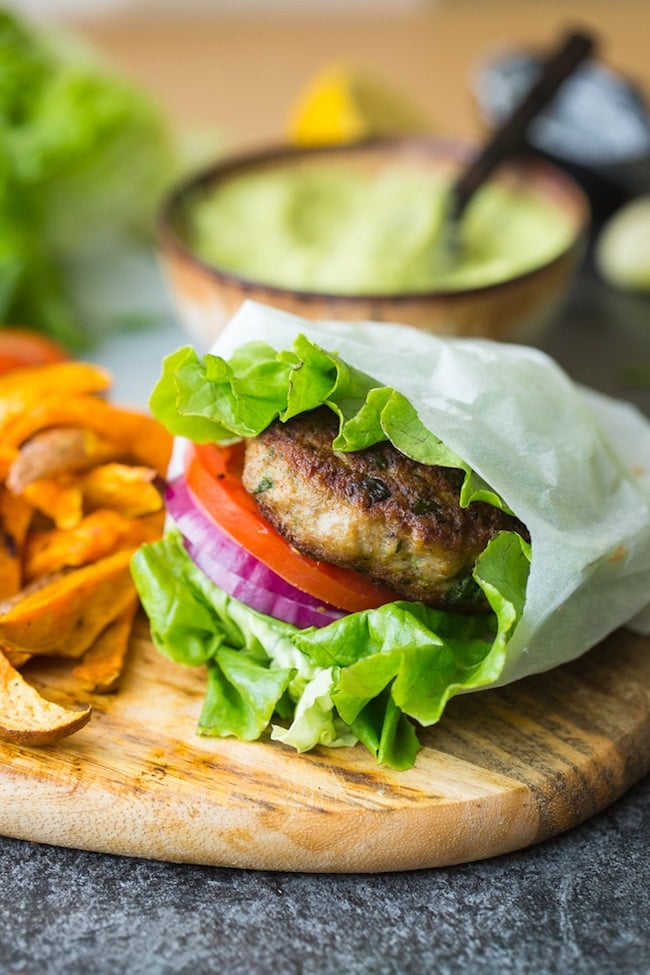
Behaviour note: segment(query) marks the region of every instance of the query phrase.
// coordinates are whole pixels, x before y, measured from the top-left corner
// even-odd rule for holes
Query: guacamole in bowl
[[[319,159],[296,167],[279,166],[237,174],[211,187],[195,206],[190,217],[190,233],[197,254],[208,263],[239,276],[283,288],[337,294],[380,294],[421,293],[483,287],[528,271],[557,257],[572,240],[573,227],[570,215],[554,210],[532,187],[491,181],[477,193],[461,224],[461,247],[451,258],[445,245],[445,225],[450,173],[414,162],[390,160],[371,171],[342,161],[332,166]]]
[[[404,138],[312,148],[279,147],[241,157],[227,159],[175,189],[161,213],[160,238],[163,265],[182,318],[194,336],[210,343],[246,297],[313,319],[400,321],[435,333],[521,339],[540,330],[561,299],[581,253],[590,213],[582,191],[562,172],[537,160],[504,166],[473,198],[462,219],[459,251],[451,253],[445,243],[445,221],[449,187],[468,149],[429,138]]]

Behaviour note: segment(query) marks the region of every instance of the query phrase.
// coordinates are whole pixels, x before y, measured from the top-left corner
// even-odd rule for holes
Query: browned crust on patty
[[[277,420],[259,436],[247,441],[243,481],[262,513],[303,555],[358,571],[404,598],[443,608],[472,611],[486,608],[484,598],[471,578],[472,566],[491,538],[501,530],[515,530],[528,537],[522,523],[486,502],[475,502],[463,509],[458,502],[464,473],[456,469],[424,465],[405,456],[387,441],[356,452],[334,451],[331,445],[337,431],[337,418],[325,407],[281,423]]]

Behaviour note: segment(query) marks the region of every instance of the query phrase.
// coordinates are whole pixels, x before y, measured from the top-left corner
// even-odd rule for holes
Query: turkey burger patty
[[[275,421],[263,433],[247,441],[242,482],[264,516],[298,551],[314,559],[361,572],[375,582],[393,590],[397,597],[464,612],[488,609],[486,599],[472,578],[473,565],[492,537],[501,531],[516,531],[529,541],[526,527],[514,517],[485,502],[475,502],[464,508],[458,503],[464,473],[456,469],[422,464],[409,458],[386,441],[355,452],[337,452],[331,447],[338,430],[338,420],[330,409],[323,407],[283,422]]]

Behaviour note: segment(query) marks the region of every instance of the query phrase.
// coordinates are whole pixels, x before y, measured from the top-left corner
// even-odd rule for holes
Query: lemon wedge
[[[595,262],[601,274],[610,284],[627,291],[650,292],[650,196],[642,196],[622,206],[606,223],[596,243],[595,254]]]
[[[288,120],[287,133],[292,143],[303,146],[350,142],[372,137],[421,133],[431,129],[431,125],[405,94],[384,81],[362,71],[335,64],[319,72],[307,85],[298,98]]]

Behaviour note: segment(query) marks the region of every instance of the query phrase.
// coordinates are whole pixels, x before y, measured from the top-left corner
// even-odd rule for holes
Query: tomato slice
[[[190,445],[185,460],[185,474],[187,483],[197,499],[222,530],[283,579],[301,590],[337,608],[350,612],[373,608],[398,598],[393,592],[375,585],[357,572],[314,560],[299,553],[260,513],[253,498],[244,488],[241,477],[244,453],[243,443],[223,447],[214,445]]]
[[[53,340],[43,335],[24,329],[5,327],[0,327],[0,374],[6,373],[14,369],[48,364],[63,361],[69,358],[65,350]]]

